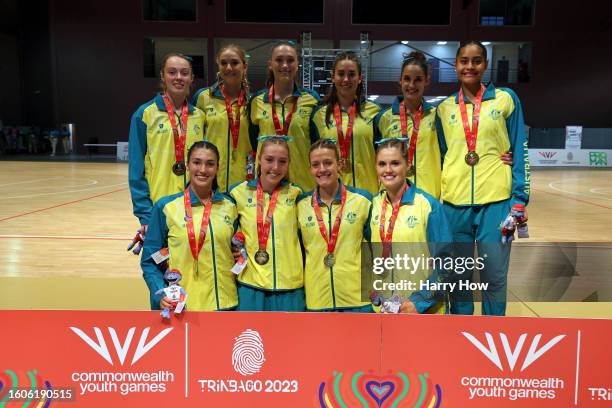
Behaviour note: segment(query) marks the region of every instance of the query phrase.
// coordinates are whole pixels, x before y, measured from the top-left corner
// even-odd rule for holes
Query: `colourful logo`
[[[605,152],[589,152],[589,165],[592,166],[607,166],[607,153]]]
[[[16,402],[11,396],[11,389],[13,393],[18,391],[30,390],[33,392],[37,390],[52,390],[52,386],[49,381],[44,380],[40,375],[37,370],[26,371],[27,380],[19,381],[19,375],[14,371],[7,369],[3,372],[0,372],[0,407],[4,407],[7,403]],[[23,406],[29,406],[46,408],[51,405],[52,400],[43,395],[41,398],[31,398],[23,400],[19,397],[19,403],[23,403]]]
[[[370,371],[369,373],[357,372],[352,375],[341,372],[334,372],[332,377],[320,384],[318,397],[321,408],[344,407],[384,408],[391,407],[430,407],[437,408],[441,407],[442,397],[442,391],[438,383],[434,385],[427,374],[407,375],[401,372],[391,373],[381,376],[375,375]]]

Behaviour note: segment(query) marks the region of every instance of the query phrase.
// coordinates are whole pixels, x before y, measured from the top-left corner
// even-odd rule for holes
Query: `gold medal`
[[[175,162],[172,167],[172,170],[175,175],[180,176],[184,175],[186,171],[186,167],[184,162]]]
[[[269,254],[264,250],[260,250],[255,253],[255,259],[256,263],[260,265],[264,265],[268,263],[269,259]]]
[[[330,268],[334,266],[335,262],[335,257],[334,253],[328,253],[324,258],[324,262],[325,266],[330,267]]]
[[[473,167],[474,166],[479,163],[479,155],[474,151],[470,151],[466,154],[465,159],[465,161],[468,165]]]

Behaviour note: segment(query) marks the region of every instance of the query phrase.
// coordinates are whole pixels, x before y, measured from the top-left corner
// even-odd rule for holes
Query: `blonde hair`
[[[269,137],[262,141],[258,156],[260,157],[263,155],[264,151],[268,146],[275,145],[283,146],[286,150],[289,161],[291,160],[290,155],[290,150],[288,144],[287,138],[277,137]],[[261,169],[259,159],[256,166],[256,173],[259,178],[261,175]],[[289,171],[288,169],[285,179],[289,179]]]
[[[226,51],[229,50],[236,52],[242,62],[245,66],[248,64],[247,55],[244,49],[240,46],[236,44],[229,44],[222,47],[218,52],[215,58],[215,61],[219,67],[220,56]],[[241,82],[241,87],[247,96],[249,95],[249,89],[250,91],[249,83],[247,77],[247,72],[245,69]],[[214,92],[214,88],[221,86],[223,82],[220,72],[218,70],[216,79],[217,79],[216,83],[213,87],[212,91]]]

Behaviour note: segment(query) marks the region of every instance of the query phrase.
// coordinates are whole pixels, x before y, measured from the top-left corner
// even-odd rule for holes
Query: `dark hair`
[[[309,158],[311,153],[315,150],[320,149],[325,149],[332,150],[334,153],[337,161],[340,161],[340,153],[335,139],[319,139],[314,143],[310,146],[309,153]]]
[[[376,151],[377,155],[382,149],[389,148],[395,148],[400,150],[402,157],[408,159],[408,144],[406,141],[397,139],[397,138],[390,139],[384,140],[379,144],[377,144]]]
[[[166,64],[169,59],[173,57],[178,57],[183,59],[187,61],[188,63],[193,77],[193,59],[190,57],[181,53],[177,52],[170,52],[163,57],[160,70],[160,85],[163,91],[165,92],[166,88],[165,89],[165,84],[162,79]]]
[[[216,157],[218,167],[220,156],[218,149],[214,144],[206,140],[201,140],[192,144],[188,150],[187,157],[187,163],[189,163],[191,156],[193,151],[200,149],[208,150],[213,151]],[[211,187],[215,192],[218,188],[218,184],[216,174]]]
[[[327,106],[325,120],[326,126],[329,127],[329,122],[335,105],[338,101],[336,88],[332,81],[332,84],[329,88],[328,92],[323,102]],[[336,56],[333,65],[332,75],[334,75],[338,64],[340,61],[349,60],[355,62],[359,74],[361,77],[362,70],[361,63],[358,56],[353,52],[342,52]],[[361,109],[364,102],[364,86],[362,81],[358,86],[356,92],[356,110],[358,115],[361,116]]]
[[[274,43],[270,50],[270,60],[273,54],[276,49],[282,46],[287,46],[291,48],[295,51],[297,58],[299,62],[299,55],[298,50],[296,44],[292,41],[281,40]],[[265,85],[268,88],[272,86],[274,82],[274,74],[272,70],[268,69]]]
[[[459,47],[456,53],[456,59],[458,58],[460,53],[462,49],[469,45],[475,45],[481,49],[483,56],[486,61],[487,57],[487,51],[485,47],[480,41],[474,40],[470,40],[465,42],[461,42]]]
[[[287,139],[286,137],[269,137],[262,141],[261,142],[261,146],[259,150],[259,159],[263,155],[264,149],[270,145],[280,145],[284,147],[287,151],[288,156],[290,161],[291,159],[290,154],[290,150]],[[261,175],[261,170],[259,162],[256,165],[256,173],[258,177]],[[289,170],[287,170],[287,174],[284,179],[289,179]]]
[[[214,61],[219,65],[219,60],[222,53],[228,50],[232,50],[237,53],[243,64],[247,66],[247,55],[245,51],[241,46],[234,44],[229,44],[222,47],[218,52]],[[243,77],[241,81],[241,87],[245,94],[248,101],[249,93],[250,89],[249,84],[247,77],[247,71],[245,71]],[[215,83],[211,86],[210,92],[211,96],[219,86],[220,87],[223,83],[219,70],[217,73],[217,79]],[[245,104],[245,110],[246,108],[246,102]]]
[[[423,71],[426,77],[430,76],[429,75],[429,63],[428,65],[425,55],[421,52],[417,51],[413,51],[404,58],[400,72],[400,79],[403,74],[404,68],[409,65],[418,65]]]

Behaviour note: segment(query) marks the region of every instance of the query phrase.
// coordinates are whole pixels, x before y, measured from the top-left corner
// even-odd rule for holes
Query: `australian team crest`
[[[350,224],[354,224],[356,220],[357,216],[354,212],[350,211],[352,212],[348,212],[346,219]]]
[[[409,216],[406,221],[407,226],[412,229],[416,227],[419,223],[418,218],[415,216]]]
[[[498,120],[501,116],[501,112],[498,110],[494,108],[489,113],[490,118],[494,120]]]

